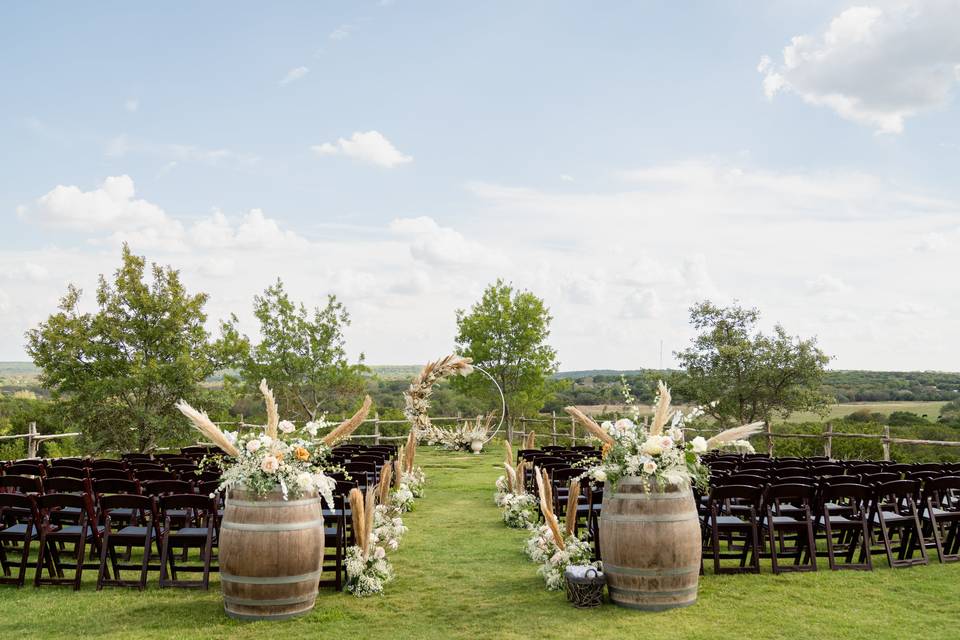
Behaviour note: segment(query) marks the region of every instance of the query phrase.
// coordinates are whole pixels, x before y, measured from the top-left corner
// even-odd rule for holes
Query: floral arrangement
[[[391,504],[401,513],[412,511],[414,507],[415,500],[415,496],[407,485],[402,482],[391,491],[390,498]]]
[[[577,506],[580,494],[580,483],[576,479],[570,483],[566,505],[565,530],[561,530],[553,508],[553,498],[551,485],[545,470],[541,470],[536,475],[541,510],[546,525],[535,530],[534,535],[527,541],[526,550],[529,557],[540,565],[537,573],[544,579],[547,590],[558,590],[564,588],[564,572],[569,565],[592,565],[592,544],[579,539],[575,533],[577,513]]]
[[[375,508],[371,543],[393,551],[397,550],[401,539],[408,529],[392,505],[378,504]]]
[[[641,477],[649,489],[662,490],[667,486],[706,485],[707,469],[700,461],[700,454],[733,441],[744,439],[760,431],[764,423],[758,422],[727,430],[707,440],[699,436],[686,443],[684,435],[684,424],[702,415],[702,410],[695,409],[685,414],[681,410],[670,409],[671,397],[668,387],[660,380],[651,422],[639,422],[640,411],[624,384],[624,394],[628,404],[633,410],[634,420],[626,418],[600,425],[574,407],[567,407],[566,411],[587,428],[603,445],[602,461],[588,469],[588,475],[593,481],[615,483],[623,476]]]
[[[487,438],[493,419],[492,414],[485,417],[479,415],[474,422],[465,421],[455,428],[451,429],[443,429],[432,425],[425,431],[425,437],[428,444],[439,446],[443,449],[454,451],[471,451],[476,454],[480,453]]]
[[[428,363],[414,380],[405,394],[405,405],[404,414],[411,423],[418,439],[430,432],[432,425],[429,417],[430,399],[433,385],[438,381],[446,377],[454,375],[468,376],[473,370],[471,359],[455,355],[450,355],[439,360]]]
[[[386,584],[394,578],[393,570],[387,558],[385,548],[374,543],[375,532],[376,500],[373,488],[369,487],[365,495],[356,488],[352,489],[349,495],[354,533],[357,543],[347,549],[345,563],[347,577],[345,589],[357,597],[364,597],[382,593]]]
[[[415,498],[419,498],[423,497],[426,478],[425,474],[420,467],[415,466],[415,460],[417,444],[417,438],[415,433],[412,429],[408,436],[406,444],[400,446],[397,459],[400,464],[400,473],[401,483],[406,485]]]
[[[526,463],[521,462],[517,467],[512,467],[512,454],[509,443],[505,443],[506,449],[506,459],[504,466],[506,474],[497,479],[497,492],[495,496],[495,502],[501,510],[501,515],[504,523],[511,528],[531,528],[538,520],[538,509],[535,497],[527,492],[525,487],[524,478]]]
[[[317,443],[313,439],[319,424],[309,423],[299,430],[291,421],[280,420],[278,406],[266,380],[262,380],[259,387],[266,404],[267,422],[262,433],[239,435],[221,431],[204,412],[196,410],[183,400],[177,402],[175,407],[190,420],[196,429],[224,451],[230,457],[219,462],[223,470],[220,487],[222,491],[240,487],[260,495],[279,490],[285,500],[320,493],[329,506],[333,505],[332,491],[336,482],[323,472],[329,468],[329,455],[333,444],[353,431],[367,416],[371,403],[370,396],[366,397],[360,410]]]

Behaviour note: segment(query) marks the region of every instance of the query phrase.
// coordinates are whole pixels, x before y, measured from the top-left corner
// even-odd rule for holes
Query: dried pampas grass
[[[564,410],[587,429],[590,433],[599,439],[605,444],[613,445],[614,441],[612,437],[595,421],[580,410],[574,406],[567,406]]]
[[[347,437],[358,427],[364,422],[370,410],[372,403],[370,396],[368,394],[364,399],[362,406],[352,417],[344,421],[323,438],[322,442],[328,446],[332,446],[342,439]]]
[[[408,435],[407,442],[403,450],[403,454],[399,456],[403,461],[404,470],[406,473],[410,473],[414,470],[417,441],[416,435],[412,429]]]
[[[514,460],[514,457],[511,444],[508,439],[504,441],[505,455],[505,462],[508,464],[512,464]]]
[[[278,406],[273,393],[267,383],[266,379],[262,379],[259,385],[259,389],[264,397],[266,409],[267,421],[265,429],[265,434],[275,440],[278,436],[279,414]]]
[[[761,421],[728,429],[714,436],[707,440],[707,449],[710,450],[731,442],[738,440],[744,440],[762,431],[766,423]]]
[[[400,460],[394,460],[393,464],[394,488],[399,489],[403,481],[403,475],[402,464]]]
[[[653,421],[650,428],[650,435],[661,435],[664,428],[673,415],[673,411],[670,409],[671,397],[670,391],[664,382],[661,379],[658,383],[658,401],[654,409]]]
[[[381,471],[380,480],[377,486],[378,502],[385,505],[389,503],[389,493],[393,477],[393,464],[385,464]]]
[[[524,449],[530,450],[535,448],[536,434],[533,430],[527,434],[527,435],[524,441]]]
[[[574,535],[577,521],[577,509],[580,493],[580,484],[579,480],[571,480],[568,490],[568,496],[566,506],[565,517],[566,533],[568,537]]]
[[[215,445],[229,455],[235,457],[239,456],[240,452],[236,447],[227,437],[209,418],[206,413],[195,409],[182,399],[175,403],[175,407],[184,415],[189,419],[195,428]]]
[[[353,531],[356,543],[360,547],[365,559],[368,547],[369,533],[365,530],[366,520],[364,510],[365,503],[363,495],[358,488],[352,488],[349,494]]]
[[[565,549],[564,537],[561,532],[558,521],[554,513],[552,505],[553,501],[551,485],[546,471],[538,468],[535,473],[540,501],[540,508],[546,523],[553,535],[556,546],[561,550]]]

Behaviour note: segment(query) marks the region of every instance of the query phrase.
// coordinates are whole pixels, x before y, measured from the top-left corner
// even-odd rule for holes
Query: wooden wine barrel
[[[225,611],[231,617],[244,620],[282,620],[307,613],[314,607],[324,554],[324,531],[319,497],[284,501],[279,491],[260,496],[250,491],[232,490],[227,497],[219,540],[219,567]]]
[[[650,611],[657,611],[692,605],[696,602],[701,558],[701,541],[697,510],[691,488],[668,485],[662,488],[656,483],[648,480],[646,488],[639,477],[623,477],[614,493],[604,493],[599,532],[601,555],[611,601],[621,606]]]

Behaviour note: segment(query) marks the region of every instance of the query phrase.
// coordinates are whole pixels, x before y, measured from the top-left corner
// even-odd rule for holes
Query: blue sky
[[[249,323],[251,297],[278,275],[308,304],[336,292],[354,313],[348,346],[375,363],[420,362],[450,350],[454,308],[468,306],[489,281],[500,275],[545,297],[555,316],[553,340],[565,368],[656,366],[660,339],[668,354],[690,339],[685,310],[695,299],[742,300],[797,334],[816,334],[839,368],[958,369],[960,348],[953,345],[958,304],[956,241],[960,238],[960,122],[955,96],[960,70],[960,2],[719,2],[677,3],[396,2],[384,3],[211,3],[190,6],[55,3],[8,5],[0,9],[0,142],[0,211],[7,222],[0,244],[0,358],[23,359],[22,332],[49,314],[69,281],[92,291],[97,273],[114,270],[123,240],[148,258],[179,267],[192,287],[210,292],[210,323],[234,310]]]

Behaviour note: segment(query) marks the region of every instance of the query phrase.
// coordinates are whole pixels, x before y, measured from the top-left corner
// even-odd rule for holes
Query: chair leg
[[[104,577],[107,570],[107,551],[110,544],[109,535],[109,530],[105,529],[101,544],[96,590],[98,591],[102,590],[104,582]]]
[[[34,587],[39,587],[41,582],[44,564],[50,560],[46,552],[47,541],[46,536],[47,532],[44,526],[40,530],[38,556],[37,554],[36,568],[34,576]]]
[[[79,591],[81,585],[82,575],[86,545],[86,527],[83,527],[80,539],[76,544],[76,564],[73,591]]]
[[[138,590],[142,592],[146,587],[149,565],[150,551],[152,544],[152,528],[147,525],[144,537],[143,555],[140,574],[138,584]]]
[[[160,549],[160,567],[159,586],[162,588],[167,586],[167,579],[168,547],[168,532],[165,530],[162,535]]]

